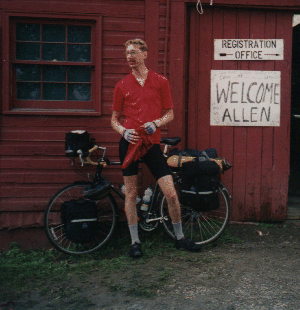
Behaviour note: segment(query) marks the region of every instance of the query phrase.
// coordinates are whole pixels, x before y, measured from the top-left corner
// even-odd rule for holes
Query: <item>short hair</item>
[[[128,46],[132,44],[134,45],[138,45],[140,50],[144,52],[145,51],[147,51],[147,46],[146,42],[140,39],[130,39],[132,40],[128,40],[125,44],[126,49]]]

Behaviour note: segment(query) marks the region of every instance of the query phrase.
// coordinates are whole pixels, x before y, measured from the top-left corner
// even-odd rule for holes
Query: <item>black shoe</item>
[[[141,247],[141,243],[139,243],[135,242],[131,247],[128,253],[129,256],[134,258],[138,258],[144,255],[143,254]]]
[[[202,246],[197,244],[191,240],[187,238],[183,238],[181,239],[176,241],[175,245],[176,249],[184,250],[194,252],[200,252],[202,248]]]

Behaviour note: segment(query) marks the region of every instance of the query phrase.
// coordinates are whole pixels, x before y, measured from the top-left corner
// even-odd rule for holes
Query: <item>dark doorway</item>
[[[292,78],[291,101],[291,123],[290,146],[290,168],[289,191],[288,219],[300,219],[300,24],[299,24],[293,28],[293,44],[292,71]]]

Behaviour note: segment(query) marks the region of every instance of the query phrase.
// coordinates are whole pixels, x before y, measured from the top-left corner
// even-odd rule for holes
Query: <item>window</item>
[[[29,112],[40,113],[100,113],[101,65],[100,45],[101,39],[101,23],[99,18],[93,19],[74,18],[70,19],[62,18],[49,19],[29,17],[9,16],[8,21],[9,48],[11,52],[9,56],[4,54],[10,61],[4,65],[9,66],[8,86],[3,90],[9,90],[9,100],[6,104],[6,112],[11,113]]]

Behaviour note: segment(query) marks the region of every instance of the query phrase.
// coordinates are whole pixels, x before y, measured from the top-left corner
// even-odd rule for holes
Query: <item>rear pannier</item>
[[[180,196],[180,200],[183,205],[188,206],[192,208],[197,211],[205,212],[215,210],[219,208],[220,203],[218,190],[220,182],[220,167],[215,161],[207,160],[200,161],[197,157],[194,161],[183,163],[182,166],[182,180]]]

